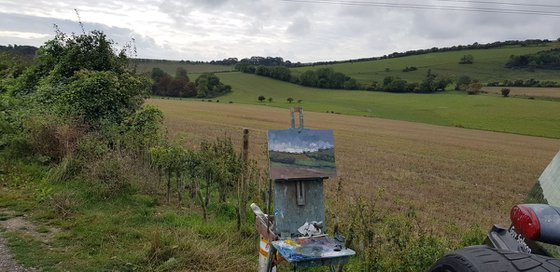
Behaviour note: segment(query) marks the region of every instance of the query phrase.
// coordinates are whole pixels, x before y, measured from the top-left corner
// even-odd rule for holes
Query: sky
[[[308,62],[364,58],[417,49],[509,40],[542,39],[556,39],[560,37],[560,4],[555,0],[493,0],[481,1],[459,0],[222,0],[109,0],[87,1],[53,0],[0,0],[0,45],[14,44],[39,46],[55,36],[54,24],[65,33],[81,33],[76,8],[86,31],[101,30],[119,46],[123,46],[134,41],[137,51],[137,57],[158,59],[210,61],[232,57],[243,58],[254,56],[279,56],[291,61]],[[492,12],[472,12],[463,9],[483,10]],[[549,15],[538,15],[528,11],[545,12]],[[497,13],[488,9],[504,11],[509,13]],[[524,10],[523,14],[511,10]]]
[[[320,149],[334,148],[333,131],[331,130],[287,129],[288,130],[268,130],[268,147],[269,151],[279,151],[293,153],[314,152]]]

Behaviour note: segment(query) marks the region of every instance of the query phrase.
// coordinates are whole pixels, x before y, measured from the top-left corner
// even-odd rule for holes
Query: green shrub
[[[504,97],[508,97],[510,93],[511,90],[508,88],[502,88],[501,91],[501,95]]]

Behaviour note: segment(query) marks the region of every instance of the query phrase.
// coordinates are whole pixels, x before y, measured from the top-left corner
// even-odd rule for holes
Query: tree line
[[[396,52],[378,57],[361,58],[337,61],[323,61],[304,63],[285,60],[281,57],[261,56],[253,56],[249,58],[239,59],[235,57],[231,57],[220,60],[203,61],[181,60],[178,62],[188,64],[201,64],[228,65],[247,64],[257,66],[262,65],[269,66],[301,67],[344,63],[348,63],[388,59],[415,55],[419,55],[437,52],[442,52],[457,51],[475,49],[487,49],[508,46],[520,46],[524,47],[531,46],[537,46],[553,42],[548,39],[528,39],[523,41],[517,40],[499,41],[483,44],[477,42],[467,45],[460,45],[448,47],[434,47],[426,49],[410,50],[403,52]],[[14,45],[0,46],[0,52],[5,51],[13,51],[20,52],[29,56],[34,56],[35,52],[38,48],[31,46]],[[137,58],[133,62],[149,62],[153,59],[145,59]],[[164,61],[174,62],[174,61],[161,59],[157,61]],[[559,37],[556,41],[560,41]]]
[[[203,73],[193,82],[191,82],[185,69],[181,67],[177,67],[174,78],[160,68],[156,67],[152,69],[151,76],[153,82],[151,89],[152,94],[161,96],[180,97],[187,97],[210,98],[225,94],[231,92],[231,86],[223,84],[215,74],[211,73]]]
[[[510,56],[510,60],[506,63],[505,67],[510,68],[527,68],[531,70],[537,69],[547,69],[556,70],[560,69],[560,48],[549,49],[551,50],[541,51],[534,54],[519,55],[519,56],[514,55]]]
[[[380,83],[375,81],[369,86],[368,85],[367,90],[374,91],[379,91],[399,93],[432,93],[444,91],[448,85],[453,81],[448,78],[439,76],[433,73],[430,68],[427,72],[426,77],[420,82],[408,82],[405,80],[395,76],[388,76],[384,78],[383,82]]]
[[[33,46],[22,45],[18,45],[14,44],[15,45],[8,45],[6,46],[0,45],[0,52],[4,52],[13,53],[24,56],[32,58],[34,57],[37,50],[37,48]]]
[[[560,83],[553,81],[541,81],[537,80],[530,78],[532,79],[525,80],[521,79],[515,80],[505,80],[501,82],[491,82],[487,84],[487,86],[492,87],[559,87]]]
[[[517,40],[499,41],[485,44],[481,44],[477,42],[469,45],[462,45],[447,47],[434,47],[427,49],[410,50],[403,52],[396,52],[378,57],[362,58],[348,60],[336,61],[325,61],[321,62],[305,63],[300,66],[329,65],[327,64],[347,63],[360,62],[378,60],[397,58],[401,57],[425,54],[439,52],[445,52],[478,49],[484,49],[497,48],[507,46],[519,46],[523,47],[530,46],[537,46],[553,42],[547,39],[529,39],[522,41]],[[560,41],[560,37],[559,39],[556,41]]]
[[[261,65],[257,66],[246,63],[239,63],[236,67],[237,70],[245,73],[249,73],[261,76],[264,76],[304,86],[328,89],[343,89],[354,90],[361,89],[361,87],[356,80],[340,72],[336,72],[331,67],[320,68],[316,70],[308,70],[298,75],[294,75],[288,67],[282,66],[269,66]]]

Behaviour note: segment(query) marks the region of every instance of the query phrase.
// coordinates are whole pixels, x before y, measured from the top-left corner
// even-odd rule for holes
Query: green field
[[[137,71],[140,73],[151,72],[152,68],[156,67],[160,68],[170,75],[175,75],[175,70],[179,67],[186,69],[188,73],[194,73],[198,74],[208,72],[217,72],[232,71],[234,70],[233,66],[222,65],[206,64],[197,64],[187,63],[179,61],[157,60],[153,60],[147,61],[136,61],[137,65]]]
[[[560,71],[548,70],[538,70],[531,72],[521,69],[510,69],[503,67],[511,55],[519,55],[530,54],[549,49],[560,47],[560,43],[556,42],[544,45],[523,47],[519,46],[511,46],[499,48],[466,50],[434,53],[381,60],[306,67],[293,68],[292,73],[297,74],[309,69],[317,69],[321,67],[331,67],[336,71],[344,73],[363,83],[374,81],[382,82],[385,76],[397,76],[409,81],[418,82],[425,77],[428,69],[437,74],[449,77],[454,80],[459,76],[466,75],[485,83],[492,82],[501,82],[506,79],[513,80],[522,79],[526,80],[532,78],[542,81],[543,80],[560,81]],[[469,54],[474,57],[474,64],[458,64],[460,58]],[[413,66],[419,69],[411,72],[401,72],[406,66]]]
[[[222,102],[257,104],[286,108],[296,105],[302,105],[307,110],[321,112],[328,112],[403,120],[449,126],[453,126],[555,138],[560,138],[560,113],[560,102],[555,101],[533,100],[512,97],[506,98],[495,95],[477,95],[471,96],[453,91],[435,94],[402,94],[362,91],[329,90],[303,87],[293,84],[254,75],[235,72],[220,74],[221,81],[233,87],[233,93],[217,98]],[[258,95],[273,98],[273,102],[257,102]],[[291,96],[295,101],[302,100],[301,104],[294,102],[290,104],[285,100]]]

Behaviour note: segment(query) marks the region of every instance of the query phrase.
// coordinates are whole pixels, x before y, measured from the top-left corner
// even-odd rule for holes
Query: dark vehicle
[[[511,226],[507,228],[496,225],[489,231],[484,245],[466,247],[447,254],[441,258],[431,267],[430,271],[460,272],[491,271],[527,271],[533,272],[560,271],[560,151],[544,171],[524,202],[532,204],[523,204],[515,205],[510,211]]]

